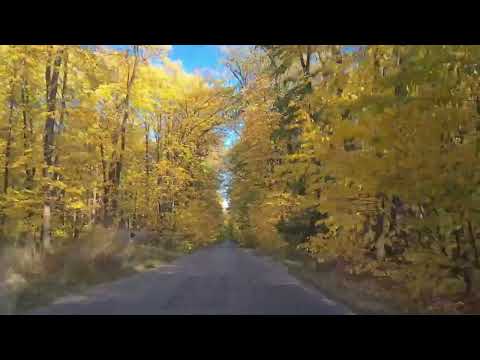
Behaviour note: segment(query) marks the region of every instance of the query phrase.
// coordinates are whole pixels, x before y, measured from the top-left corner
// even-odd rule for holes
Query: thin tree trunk
[[[100,146],[101,162],[102,166],[103,186],[103,200],[102,198],[103,206],[103,223],[106,225],[110,225],[109,212],[109,188],[107,174],[107,166],[105,157],[104,148],[103,144],[101,142]]]
[[[92,200],[91,215],[90,224],[95,224],[97,220],[96,210],[97,202],[97,191],[96,187],[94,187],[92,196]]]
[[[13,138],[12,134],[13,126],[13,121],[14,99],[14,85],[12,79],[11,86],[11,92],[9,102],[8,129],[7,140],[4,155],[5,159],[4,168],[4,178],[3,191],[6,195],[9,187],[9,177],[11,149]],[[0,217],[0,223],[1,225],[5,224],[6,220],[6,215],[2,214]]]
[[[24,80],[23,78],[21,92],[22,107],[23,127],[24,149],[24,156],[29,158],[29,161],[25,164],[26,184],[26,189],[32,189],[35,172],[36,168],[32,165],[32,161],[33,135],[33,126],[31,116],[29,116],[29,103],[28,86],[25,78]]]
[[[377,260],[383,261],[386,255],[385,246],[385,236],[384,232],[385,222],[385,217],[383,212],[384,206],[384,199],[381,200],[382,206],[382,211],[377,215],[375,227],[375,242],[376,256]]]
[[[147,212],[148,212],[150,201],[149,193],[151,190],[149,189],[150,181],[150,176],[149,155],[149,133],[150,129],[149,125],[145,122],[145,166],[146,182],[145,186],[146,196],[146,208]]]
[[[79,236],[78,222],[78,210],[74,210],[73,219],[74,224],[73,229],[73,238],[74,240],[78,240]]]
[[[58,168],[60,163],[60,150],[58,145],[58,141],[63,131],[64,124],[64,120],[66,113],[66,101],[65,96],[67,87],[68,71],[68,52],[66,48],[64,52],[63,65],[63,74],[61,91],[60,96],[61,101],[60,104],[60,113],[57,131],[56,134],[56,148],[54,161],[54,165],[56,169]],[[65,195],[65,189],[60,189],[56,191],[56,196],[59,202],[61,209],[61,213],[62,225],[65,225],[66,215],[66,210],[64,204],[62,200]],[[58,181],[61,181],[64,177],[56,170],[54,172],[53,178]]]
[[[63,69],[64,69],[63,76],[61,94],[61,104],[59,122],[58,127],[58,131],[56,137],[59,138],[63,130],[64,124],[64,120],[66,113],[66,101],[65,96],[67,88],[68,72],[68,53],[66,49],[65,51]],[[58,167],[60,161],[59,157],[60,153],[57,148],[55,154],[55,167]],[[61,180],[62,177],[60,173],[55,172],[54,177],[57,180]],[[62,190],[62,195],[64,193]]]
[[[62,60],[63,50],[58,50],[53,65],[53,69],[49,59],[46,68],[46,88],[47,92],[46,97],[48,115],[45,123],[44,134],[44,166],[43,176],[48,181],[53,180],[53,174],[50,167],[54,165],[55,147],[55,118],[59,70]],[[41,241],[45,250],[49,251],[51,248],[51,211],[53,204],[54,190],[50,184],[47,184],[44,189],[44,200],[42,222],[42,232]]]
[[[386,255],[385,246],[385,237],[383,233],[383,230],[384,215],[378,215],[377,220],[378,222],[377,227],[382,229],[377,232],[376,233],[376,241],[375,239],[376,245],[375,244],[376,251],[376,256],[377,260],[384,260]]]
[[[34,139],[32,117],[30,116],[30,109],[28,88],[28,84],[25,72],[26,72],[26,60],[24,59],[22,64],[23,70],[21,89],[22,119],[23,117],[23,155],[27,160],[25,164],[25,188],[29,190],[33,189],[33,185],[36,169],[33,163],[33,145]],[[33,211],[28,210],[26,217],[26,223],[30,223],[33,216]],[[33,239],[34,245],[36,240],[36,230],[33,228]]]
[[[134,198],[134,208],[132,224],[132,229],[135,230],[137,226],[137,194],[135,191]]]
[[[124,160],[124,154],[126,146],[126,129],[129,117],[130,97],[131,89],[135,79],[139,57],[139,46],[133,46],[134,58],[132,73],[130,75],[130,66],[127,62],[128,69],[127,80],[126,94],[124,102],[125,109],[124,110],[123,117],[120,128],[120,152],[118,158],[115,152],[112,157],[116,160],[111,162],[114,164],[113,168],[110,172],[110,181],[112,185],[111,198],[111,215],[115,217],[118,207],[118,192],[120,184]],[[123,219],[121,219],[120,224],[124,223]],[[116,139],[112,142],[116,145]]]
[[[474,253],[474,262],[476,267],[480,269],[479,256],[478,249],[476,243],[476,239],[472,224],[470,220],[467,220],[467,229],[466,233],[468,233],[469,240],[473,249]]]
[[[12,86],[10,98],[9,103],[8,129],[7,137],[7,141],[4,156],[5,154],[4,175],[4,188],[3,190],[6,195],[9,185],[9,173],[10,165],[11,147],[13,139],[12,133],[13,129],[13,125],[14,99],[14,94],[13,81],[11,85]]]
[[[156,140],[156,163],[158,164],[160,161],[160,139],[161,123],[157,131]]]
[[[161,158],[161,152],[160,143],[162,131],[162,117],[160,114],[157,119],[156,143],[156,161],[157,167],[159,163]],[[157,209],[159,218],[161,218],[162,214],[161,207],[161,202],[158,198],[157,201]],[[161,182],[161,179],[157,170],[157,186],[159,186]]]
[[[455,230],[454,233],[454,235],[457,247],[456,248],[455,256],[456,258],[460,258],[462,255],[462,249],[460,239],[460,232],[459,230]]]

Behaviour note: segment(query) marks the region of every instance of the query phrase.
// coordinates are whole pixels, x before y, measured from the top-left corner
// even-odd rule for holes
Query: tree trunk
[[[465,233],[467,234],[468,233],[469,240],[471,245],[474,252],[474,262],[476,267],[480,269],[479,256],[478,249],[476,243],[476,238],[471,221],[469,219],[467,222],[467,228]]]
[[[95,224],[97,221],[96,209],[97,203],[97,191],[96,187],[94,187],[92,197],[92,202],[90,220],[90,224]]]
[[[384,260],[386,255],[385,246],[385,237],[383,233],[383,225],[384,217],[383,215],[379,215],[379,217],[377,217],[377,221],[379,221],[382,227],[382,230],[379,231],[381,232],[376,232],[375,237],[376,237],[375,244],[376,252],[376,256],[377,260],[383,261]]]
[[[124,159],[124,154],[126,146],[126,129],[129,117],[130,97],[132,86],[136,76],[136,72],[139,58],[139,46],[133,46],[134,56],[133,70],[130,75],[130,64],[127,63],[128,68],[127,81],[126,94],[124,102],[124,106],[125,106],[122,120],[120,128],[120,152],[118,157],[115,152],[112,155],[112,164],[114,164],[109,174],[110,182],[112,186],[112,191],[110,192],[111,198],[110,200],[111,204],[111,212],[110,216],[115,216],[118,208],[118,195]],[[115,146],[117,137],[115,136],[114,144]]]
[[[68,71],[68,53],[66,49],[64,50],[63,67],[63,74],[61,91],[60,98],[60,115],[55,137],[57,142],[55,151],[54,160],[54,164],[55,168],[58,168],[60,163],[60,150],[58,144],[58,140],[61,135],[63,131],[64,124],[64,120],[66,113],[66,102],[65,95],[67,87]],[[61,205],[62,224],[65,225],[66,214],[66,210],[64,204],[62,200],[65,195],[65,190],[61,189],[56,190],[56,197]],[[55,170],[53,176],[54,180],[61,181],[64,177],[56,170]]]
[[[13,129],[13,120],[14,102],[15,104],[14,98],[14,94],[13,81],[11,85],[12,86],[9,104],[8,126],[7,139],[4,156],[5,156],[4,173],[4,192],[6,195],[9,185],[9,173],[10,165],[11,147],[13,139],[12,133]]]
[[[11,149],[13,138],[12,134],[13,128],[13,121],[14,99],[14,85],[12,79],[11,86],[11,92],[9,102],[8,128],[7,136],[7,140],[4,154],[5,158],[4,169],[4,178],[3,191],[6,195],[9,185],[9,177]],[[6,214],[0,214],[0,223],[1,225],[5,224],[6,218]]]
[[[310,71],[311,51],[311,47],[309,46],[307,46],[306,55],[306,61],[304,58],[303,53],[301,50],[299,56],[301,65],[305,76],[308,77],[310,76]]]
[[[460,231],[458,230],[453,231],[456,243],[456,247],[454,257],[456,258],[460,258],[462,255],[462,248],[460,240]]]
[[[24,72],[22,76],[21,93],[21,98],[23,125],[23,155],[27,160],[25,164],[25,188],[29,190],[33,190],[34,178],[36,171],[32,157],[33,145],[34,139],[32,117],[30,116],[30,108],[28,88],[28,84],[25,73],[25,58],[22,63]],[[25,220],[29,224],[33,216],[33,211],[29,210]],[[36,231],[33,228],[33,241],[35,245]]]
[[[49,251],[51,248],[50,226],[51,222],[51,203],[50,199],[45,199],[43,208],[42,221],[42,227],[41,240],[43,249]]]
[[[55,149],[55,118],[59,70],[62,60],[63,49],[61,49],[56,52],[53,68],[49,57],[46,68],[46,100],[48,112],[44,130],[43,151],[44,149],[44,168],[43,175],[46,181],[51,181],[53,178],[51,167],[54,163]],[[44,185],[44,200],[42,226],[42,232],[41,239],[44,249],[48,251],[51,249],[51,236],[50,232],[51,222],[51,211],[53,203],[54,190],[50,184]]]
[[[109,182],[107,174],[108,174],[107,165],[105,157],[104,147],[101,142],[99,149],[100,148],[101,161],[102,167],[103,189],[102,210],[103,208],[103,217],[102,222],[103,220],[104,225],[111,225],[111,220],[109,214],[109,186],[108,182]]]
[[[157,119],[156,141],[156,164],[158,165],[160,161],[161,157],[161,152],[160,143],[162,131],[162,118],[160,114]],[[161,218],[162,214],[161,201],[157,199],[157,205],[158,217]],[[158,187],[161,183],[161,179],[157,170],[157,185]]]
[[[462,271],[462,275],[465,286],[465,295],[467,296],[474,295],[478,294],[479,288],[479,281],[478,276],[479,272],[470,264],[466,263],[461,270]],[[465,257],[465,262],[469,262],[468,261]]]
[[[29,105],[28,84],[24,78],[22,82],[21,95],[22,107],[23,127],[24,149],[24,156],[30,158],[30,159],[25,166],[26,181],[25,185],[27,189],[33,189],[33,182],[35,174],[35,168],[32,164],[32,160],[33,136],[33,128],[32,119],[29,115]]]
[[[63,70],[64,68],[63,76],[61,94],[61,102],[60,115],[57,133],[56,137],[58,138],[61,134],[63,130],[64,124],[64,120],[66,113],[66,101],[65,96],[67,88],[68,72],[68,53],[65,49],[64,59]],[[54,162],[56,167],[58,167],[60,162],[59,155],[58,146],[55,153],[55,158]],[[62,176],[59,173],[55,172],[54,177],[57,180],[61,180]],[[62,195],[64,193],[62,190]]]
[[[73,225],[73,238],[74,240],[78,240],[79,236],[78,221],[78,210],[74,210],[73,219],[74,224]]]
[[[146,177],[145,181],[146,207],[147,212],[148,212],[150,201],[149,193],[151,190],[149,189],[150,181],[150,176],[149,155],[149,131],[150,129],[148,124],[146,122],[145,127],[145,173]]]
[[[382,212],[377,215],[376,220],[374,232],[375,232],[375,242],[376,256],[377,260],[384,261],[386,253],[385,248],[385,236],[384,232],[385,218],[383,211],[384,207],[384,199],[382,199]]]
[[[135,191],[134,198],[134,209],[132,223],[132,229],[134,229],[134,231],[137,227],[137,194]]]

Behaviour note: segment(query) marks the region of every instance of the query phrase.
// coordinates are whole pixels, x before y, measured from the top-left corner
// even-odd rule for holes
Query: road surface
[[[85,315],[114,314],[148,315],[153,314],[243,314],[298,315],[323,314],[353,314],[349,309],[328,299],[319,291],[303,284],[289,274],[286,267],[268,258],[254,255],[251,250],[240,249],[233,242],[226,242],[219,245],[201,250],[180,259],[162,268],[143,273],[111,283],[95,287],[83,294],[63,298],[48,306],[34,310],[29,314],[52,314],[56,315],[79,314]]]

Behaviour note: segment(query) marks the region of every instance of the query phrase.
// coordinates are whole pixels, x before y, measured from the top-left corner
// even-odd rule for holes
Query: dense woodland
[[[218,170],[223,136],[221,130],[232,99],[231,90],[216,83],[184,72],[179,64],[168,59],[166,46],[127,46],[121,50],[97,46],[12,46],[0,46],[0,136],[1,191],[0,200],[1,245],[27,246],[39,254],[54,250],[66,242],[76,241],[81,235],[99,224],[107,228],[120,228],[132,231],[145,228],[160,232],[183,233],[192,242],[207,242],[214,238],[223,222],[218,193]]]
[[[239,81],[244,123],[240,139],[229,154],[229,166],[232,173],[230,192],[232,227],[242,243],[272,249],[288,246],[307,253],[321,263],[336,262],[352,274],[369,274],[403,284],[415,299],[475,292],[480,284],[479,242],[480,224],[480,46],[367,46],[355,47],[315,45],[303,46],[253,46],[248,52],[231,56],[228,65]]]
[[[11,46],[0,46],[0,239],[2,247],[29,248],[37,257],[80,239],[95,228],[136,230],[147,229],[168,236],[179,235],[194,248],[228,233],[244,245],[270,250],[289,248],[306,254],[321,263],[335,262],[352,274],[368,274],[403,284],[414,299],[476,293],[480,284],[480,110],[480,46],[394,46],[284,45],[232,47],[224,60],[233,82],[215,81],[187,73],[168,58],[166,46],[128,46],[121,50],[98,46]],[[219,196],[220,174],[227,169],[229,208],[225,217]],[[231,150],[223,147],[226,127],[239,136]]]

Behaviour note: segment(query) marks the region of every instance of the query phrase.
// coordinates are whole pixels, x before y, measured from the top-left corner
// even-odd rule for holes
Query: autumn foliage
[[[232,218],[239,241],[263,247],[284,247],[288,245],[309,254],[319,262],[343,261],[351,274],[370,274],[403,284],[414,298],[430,299],[434,297],[476,293],[480,284],[479,241],[479,196],[480,46],[364,46],[354,47],[317,45],[291,46],[254,46],[243,61],[256,67],[243,68],[251,79],[241,89],[244,125],[242,135],[228,157],[233,180],[230,188]]]
[[[184,72],[179,64],[169,60],[166,46],[126,46],[119,50],[107,46],[14,45],[0,47],[0,127],[0,169],[1,189],[0,202],[1,242],[3,246],[31,246],[39,253],[52,251],[66,243],[80,239],[85,232],[93,231],[96,225],[133,232],[143,229],[178,235],[177,239],[190,242],[191,248],[212,241],[223,222],[218,187],[219,155],[223,136],[219,129],[225,122],[224,112],[229,106],[231,89],[222,86],[217,82]]]

